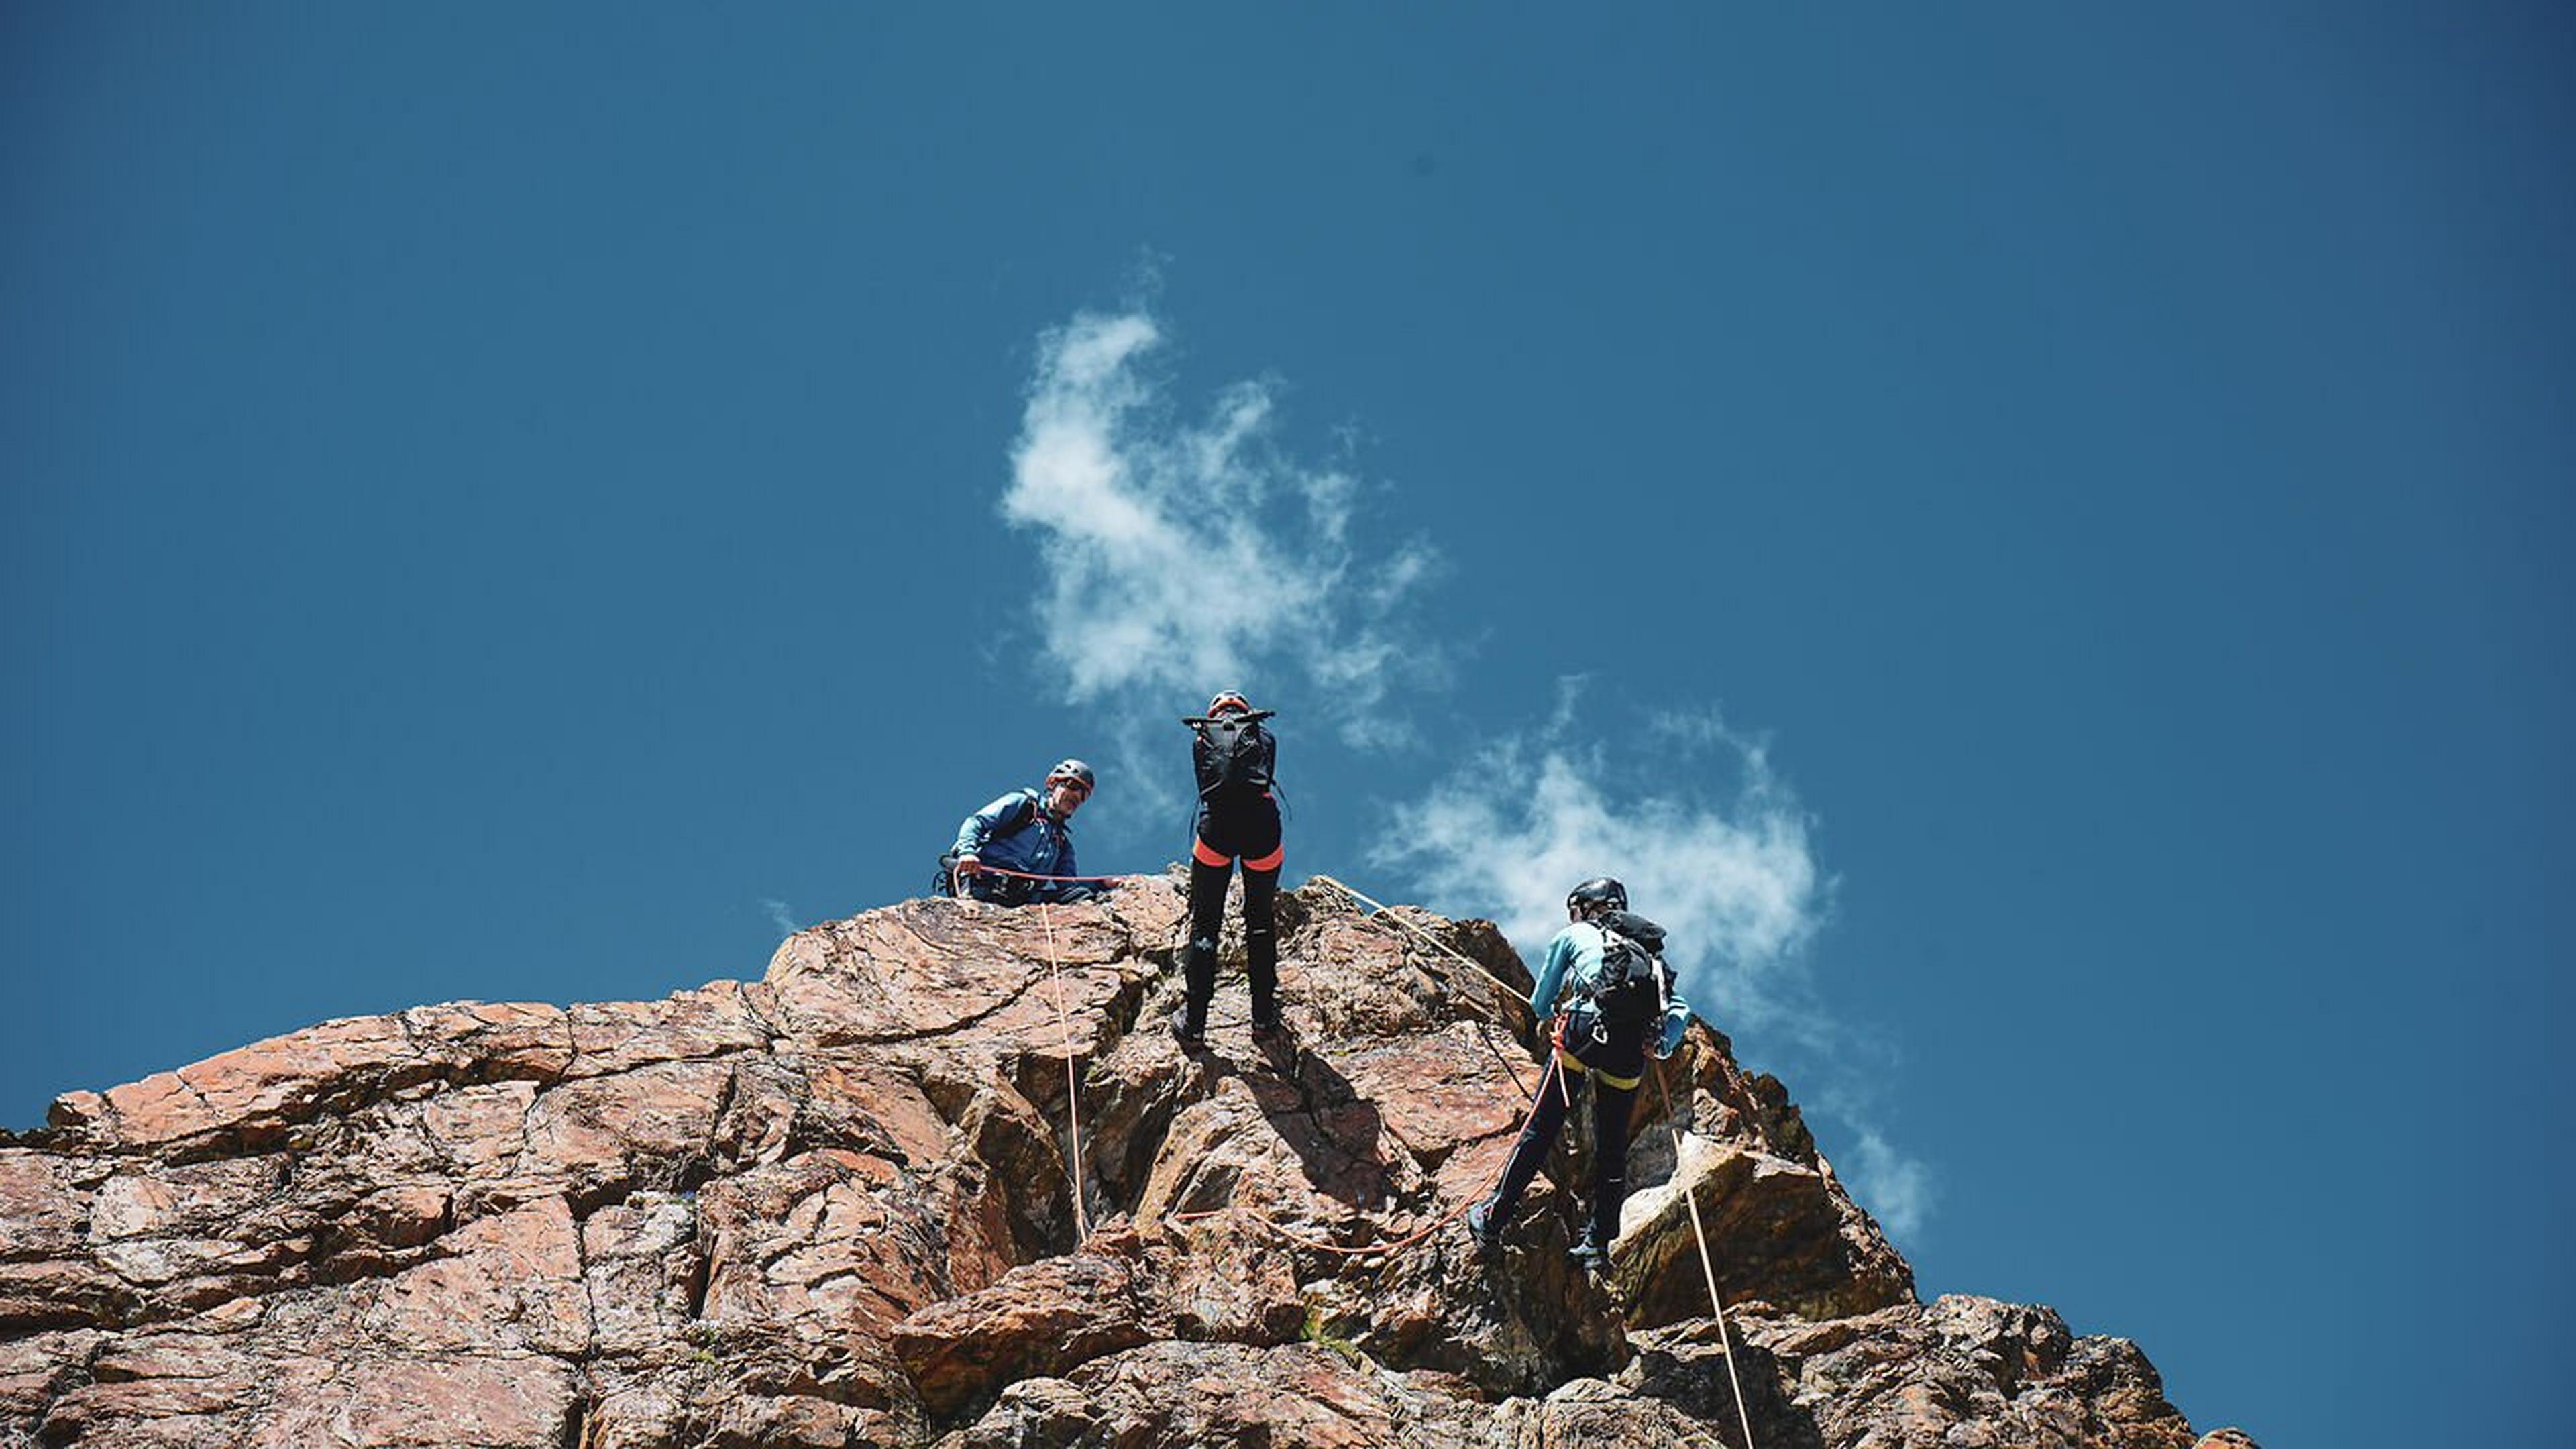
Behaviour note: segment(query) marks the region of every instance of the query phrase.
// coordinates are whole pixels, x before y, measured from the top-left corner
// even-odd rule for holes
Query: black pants
[[[1497,1231],[1506,1223],[1561,1132],[1570,1098],[1579,1101],[1588,1086],[1593,1094],[1594,1162],[1591,1220],[1594,1241],[1606,1247],[1616,1236],[1626,1189],[1625,1173],[1631,1115],[1637,1089],[1613,1087],[1581,1068],[1568,1068],[1553,1055],[1534,1106],[1498,1183],[1487,1201],[1487,1224]]]
[[[1277,805],[1266,795],[1253,802],[1222,809],[1203,804],[1196,823],[1189,893],[1190,937],[1183,954],[1186,995],[1186,1026],[1194,1034],[1203,1032],[1208,1007],[1214,992],[1218,945],[1228,885],[1237,862],[1241,863],[1244,883],[1246,949],[1253,1021],[1259,1026],[1277,1023],[1275,894],[1284,854]]]

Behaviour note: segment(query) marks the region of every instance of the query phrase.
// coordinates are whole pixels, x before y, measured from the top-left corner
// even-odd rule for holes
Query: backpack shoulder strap
[[[1015,835],[1028,828],[1035,822],[1039,807],[1039,799],[1035,793],[1024,788],[1020,791],[1021,805],[994,830],[992,837],[996,839]]]

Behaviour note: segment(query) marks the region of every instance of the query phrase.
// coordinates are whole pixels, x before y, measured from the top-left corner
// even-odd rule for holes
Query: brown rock
[[[317,1449],[321,1446],[375,1449],[560,1449],[567,1441],[576,1401],[574,1372],[548,1357],[404,1357],[289,1364],[276,1386],[275,1404],[256,1418],[246,1443],[252,1449]]]
[[[1650,1327],[1706,1316],[1712,1311],[1698,1246],[1703,1232],[1712,1245],[1710,1261],[1723,1302],[1758,1297],[1815,1317],[1842,1317],[1912,1300],[1911,1278],[1874,1274],[1854,1262],[1832,1184],[1815,1170],[1743,1145],[1693,1135],[1684,1140],[1677,1173],[1669,1182],[1633,1193],[1623,1212],[1612,1272],[1633,1324]],[[1695,1224],[1687,1194],[1697,1197],[1699,1221]]]
[[[72,1253],[80,1247],[86,1225],[89,1195],[66,1184],[57,1171],[59,1159],[45,1153],[16,1149],[0,1150],[0,1223],[6,1223],[9,1231],[0,1238],[0,1259],[41,1258]]]
[[[82,1260],[0,1263],[0,1330],[19,1332],[31,1329],[92,1325],[119,1326],[131,1316],[138,1300],[130,1287],[115,1274]]]
[[[1013,1385],[977,1423],[937,1441],[940,1449],[1012,1449],[1115,1442],[1122,1449],[1294,1445],[1325,1449],[1451,1448],[1491,1443],[1482,1433],[1489,1411],[1471,1401],[1423,1390],[1414,1380],[1312,1344],[1277,1347],[1160,1342],[1095,1360],[1063,1378],[1032,1378]]]
[[[1096,1233],[1080,1252],[1018,1267],[981,1291],[927,1306],[891,1328],[891,1345],[933,1417],[943,1417],[1019,1378],[1058,1375],[1096,1357],[1160,1339],[1280,1344],[1297,1336],[1305,1317],[1288,1260],[1273,1249],[1223,1242],[1197,1245],[1145,1236],[1123,1223]]]
[[[381,1281],[358,1284],[350,1299],[364,1334],[387,1349],[436,1355],[511,1352],[580,1355],[590,1346],[589,1310],[576,1227],[564,1198],[548,1198],[505,1214],[476,1221],[439,1241],[444,1256]]]
[[[0,1141],[0,1438],[67,1446],[542,1446],[559,1449],[1056,1444],[1599,1445],[1740,1438],[1681,1193],[1695,1191],[1736,1324],[1747,1411],[1766,1444],[2044,1444],[2180,1449],[2192,1441],[2143,1356],[2122,1340],[2071,1337],[2052,1313],[1970,1298],[1914,1304],[1909,1269],[1829,1170],[1782,1085],[1738,1068],[1726,1038],[1701,1026],[1639,1116],[1630,1214],[1608,1290],[1564,1262],[1572,1200],[1543,1176],[1498,1256],[1475,1254],[1456,1218],[1494,1180],[1536,1080],[1525,968],[1494,929],[1404,908],[1373,916],[1322,886],[1282,898],[1287,1042],[1259,1051],[1246,1038],[1234,926],[1209,1049],[1184,1055],[1167,1034],[1182,895],[1174,876],[1128,881],[1105,902],[1037,911],[913,901],[791,936],[760,983],[720,982],[659,1001],[578,1006],[454,1003],[324,1024],[109,1090],[58,1099],[47,1131]],[[1582,1123],[1551,1172],[1588,1172]]]

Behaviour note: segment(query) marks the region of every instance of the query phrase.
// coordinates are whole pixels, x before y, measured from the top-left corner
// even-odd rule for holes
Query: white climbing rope
[[[1713,1259],[1695,1193],[1686,1184],[1683,1190],[1714,1315],[1719,1328],[1722,1347],[1746,1449],[1755,1449],[1749,1416],[1732,1352],[1731,1335],[1713,1268]],[[1309,878],[1324,883],[1371,908],[1377,917],[1392,922],[1473,969],[1515,1000],[1521,999],[1518,991],[1479,963],[1412,923],[1390,913],[1386,906],[1336,878],[1319,874]],[[1655,1077],[1667,1118],[1671,1117],[1671,1105],[1659,1062],[1655,1063]],[[1682,1127],[1672,1126],[1676,1172],[1680,1166],[1684,1137]],[[1516,1071],[1513,1083],[1520,1085]]]
[[[1050,903],[1040,901],[1039,910],[1046,937],[1051,996],[1056,1007],[1062,1034],[1068,1084],[1069,1159],[1078,1242],[1087,1241],[1089,1234],[1086,1200],[1082,1176],[1082,1150],[1079,1123],[1079,1091],[1074,1040],[1069,1014],[1065,1006]]]
[[[1688,1206],[1704,1277],[1721,1337],[1721,1346],[1738,1412],[1746,1449],[1755,1449],[1746,1403],[1732,1352],[1731,1335],[1713,1268],[1713,1263],[1695,1192],[1686,1184],[1682,1193]],[[1671,1116],[1671,1105],[1662,1070],[1662,1062],[1654,1062],[1654,1075],[1668,1120]],[[1685,1135],[1680,1127],[1674,1125],[1671,1129],[1674,1145],[1676,1175],[1680,1170]]]

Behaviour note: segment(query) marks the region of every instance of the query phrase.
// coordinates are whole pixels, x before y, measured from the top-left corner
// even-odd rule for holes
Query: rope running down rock
[[[1317,1251],[1352,1257],[1391,1256],[1426,1240],[1474,1206],[1469,1197],[1430,1224],[1400,1239],[1357,1247],[1329,1243],[1292,1232],[1255,1205],[1236,1204],[1189,1214],[1166,1214],[1165,1221],[1181,1225],[1240,1210],[1286,1242]],[[1046,935],[1051,991],[1058,1012],[1066,1059],[1071,1172],[1077,1227],[1081,1239],[1088,1240],[1089,1231],[1082,1179],[1076,1061],[1070,1020],[1064,1004],[1050,903],[1040,902],[1040,912]],[[1720,1339],[1747,1449],[1755,1447],[1708,1240],[1694,1191],[1683,1189]],[[1386,906],[1336,878],[1318,874],[1309,879],[1329,885],[1370,908],[1373,916],[1397,925],[1479,973],[1512,1000],[1521,999],[1516,989],[1479,963],[1419,927],[1392,914]],[[1106,882],[1128,879],[1120,876],[1046,876],[995,867],[982,867],[999,874],[1037,881]],[[1659,1061],[1654,1073],[1665,1116],[1671,1118],[1671,1102]],[[1536,1095],[1521,1083],[1516,1070],[1495,1051],[1514,1084],[1535,1107]],[[1670,1127],[1678,1170],[1685,1134],[1678,1125]],[[1560,1067],[1551,1054],[1540,1090]]]

